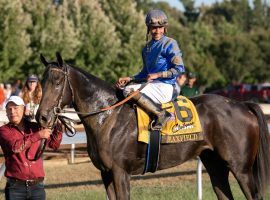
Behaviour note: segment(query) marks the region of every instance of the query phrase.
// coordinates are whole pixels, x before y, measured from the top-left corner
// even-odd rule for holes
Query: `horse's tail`
[[[254,181],[256,185],[258,193],[262,196],[264,194],[270,182],[270,167],[269,169],[270,163],[270,139],[267,122],[261,109],[258,104],[253,103],[249,102],[245,102],[245,103],[249,108],[257,117],[259,125],[259,146],[255,162],[253,166],[253,173]]]

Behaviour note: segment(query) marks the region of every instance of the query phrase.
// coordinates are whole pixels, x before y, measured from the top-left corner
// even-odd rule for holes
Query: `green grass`
[[[104,191],[98,190],[100,191],[82,190],[66,191],[60,192],[61,191],[55,192],[51,192],[48,190],[46,190],[47,200],[90,200],[88,199],[96,200],[105,200],[106,198]]]
[[[144,187],[140,186],[133,186],[131,192],[131,200],[197,200],[197,192],[196,183],[193,181],[183,181],[173,186],[172,185],[168,186],[164,185],[156,185]],[[105,200],[105,193],[104,195],[105,190],[101,189],[93,190],[82,190],[84,189],[77,190],[75,187],[74,190],[59,190],[52,192],[51,189],[47,190],[47,200],[84,200],[88,199],[101,200]],[[217,199],[215,195],[209,182],[204,180],[203,185],[203,200],[215,200]],[[232,183],[232,189],[234,196],[235,200],[244,200],[246,199],[241,192],[236,182]],[[269,190],[265,199],[270,199],[270,192]]]
[[[83,162],[72,165],[67,165],[65,161],[57,162],[59,161],[46,161],[45,166],[46,176],[45,180],[47,200],[84,200],[88,199],[99,200],[105,200],[106,198],[105,190],[100,179],[100,173],[90,162]],[[131,200],[197,200],[197,194],[196,175],[194,169],[196,169],[196,161],[191,161],[178,167],[156,172],[153,174],[150,173],[146,175],[133,177],[131,181]],[[203,200],[217,200],[212,188],[207,174],[203,172]],[[230,176],[231,189],[232,189],[235,200],[246,200],[234,178]],[[3,178],[0,182],[0,188],[3,192],[5,185],[5,179]],[[270,187],[265,198],[265,200],[270,200]],[[0,200],[4,200],[4,195],[2,191],[0,194]],[[191,169],[195,173],[183,173],[184,172],[190,172]],[[182,172],[183,175],[178,176],[178,172]]]

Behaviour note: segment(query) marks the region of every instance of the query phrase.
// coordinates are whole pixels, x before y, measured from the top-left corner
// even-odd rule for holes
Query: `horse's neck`
[[[98,111],[103,108],[114,104],[117,100],[116,94],[114,89],[106,83],[100,79],[91,75],[86,74],[76,70],[74,70],[70,80],[73,94],[73,101],[75,109],[80,112],[89,113],[93,112]],[[104,123],[105,119],[107,119],[111,113],[111,111],[106,111],[106,112],[99,114],[94,115],[86,118],[87,124],[93,128],[99,126],[101,127]],[[86,119],[82,118],[82,119],[83,122]]]
[[[83,74],[83,73],[75,70],[70,77],[70,84],[72,89],[73,97],[73,102],[75,110],[79,112],[87,113],[91,113],[99,110],[103,108],[114,104],[117,100],[117,98],[114,89],[99,79],[90,75]],[[102,163],[98,148],[99,148],[97,141],[103,141],[102,137],[107,137],[110,132],[111,124],[115,123],[117,113],[116,109],[114,110],[110,110],[96,114],[87,116],[79,115],[80,118],[84,125],[85,130],[87,135],[88,151],[90,157],[96,167],[100,169],[104,169],[104,165]]]

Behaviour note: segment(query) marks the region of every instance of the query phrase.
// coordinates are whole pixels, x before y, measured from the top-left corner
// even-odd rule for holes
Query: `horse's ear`
[[[56,52],[56,56],[59,67],[62,67],[63,65],[63,60],[60,53],[58,52]]]
[[[40,61],[42,62],[45,67],[47,67],[49,63],[48,63],[45,58],[41,53],[40,56]]]

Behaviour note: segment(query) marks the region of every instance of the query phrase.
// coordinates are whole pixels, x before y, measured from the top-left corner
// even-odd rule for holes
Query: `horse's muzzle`
[[[38,112],[36,116],[36,119],[39,124],[43,127],[52,127],[54,123],[55,116],[53,114],[47,113]]]

